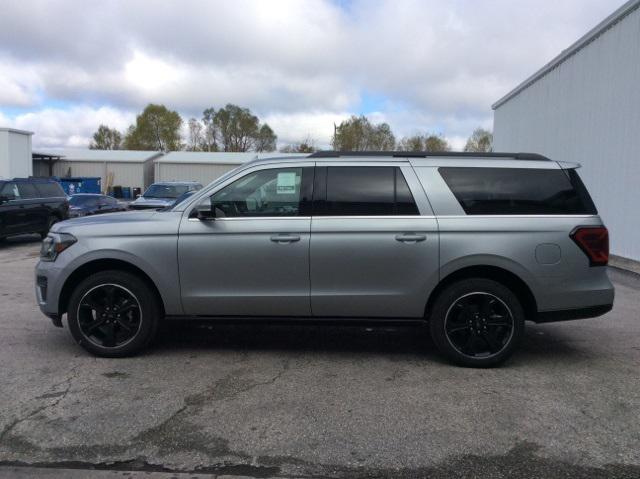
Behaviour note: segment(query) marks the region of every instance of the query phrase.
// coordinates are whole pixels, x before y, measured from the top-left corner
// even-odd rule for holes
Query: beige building
[[[309,156],[305,154],[285,154],[276,152],[268,153],[244,152],[198,152],[179,151],[168,153],[153,160],[154,166],[154,177],[156,182],[165,181],[197,181],[205,185],[216,179],[225,173],[244,163],[257,159],[285,156]]]
[[[144,189],[154,182],[153,171],[153,160],[163,154],[159,152],[147,151],[112,150],[70,149],[63,149],[52,152],[33,151],[33,176],[50,176],[51,169],[53,176],[64,177],[101,177],[103,189],[109,186],[119,186]],[[47,155],[55,159],[45,159]]]

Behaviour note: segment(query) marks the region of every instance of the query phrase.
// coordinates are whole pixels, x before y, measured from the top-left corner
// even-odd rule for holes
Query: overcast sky
[[[443,133],[458,148],[476,126],[492,127],[491,104],[563,50],[621,5],[623,0],[339,0],[117,1],[21,1],[0,0],[0,125],[32,130],[34,148],[85,147],[101,122],[124,131],[148,102],[161,103],[181,113],[185,121],[210,106],[217,108],[229,102],[250,108],[275,129],[281,146],[311,137],[321,146],[328,145],[334,124],[352,114],[365,114],[379,121],[388,121],[397,137],[424,131]]]

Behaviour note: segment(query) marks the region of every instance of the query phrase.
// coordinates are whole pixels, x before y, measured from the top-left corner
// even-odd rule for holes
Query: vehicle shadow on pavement
[[[270,324],[243,323],[237,324],[214,322],[167,321],[161,327],[151,354],[197,350],[238,351],[286,351],[297,352],[369,354],[378,355],[403,355],[412,360],[417,358],[441,364],[447,364],[446,360],[439,355],[430,337],[427,326],[391,326]],[[574,339],[566,332],[555,330],[551,327],[528,324],[528,328],[519,350],[504,366],[512,366],[561,361],[565,363],[582,361],[589,355],[574,343]]]
[[[31,246],[35,243],[40,243],[42,240],[40,236],[36,234],[31,235],[22,235],[13,237],[5,238],[4,240],[0,240],[0,249],[9,249],[13,247],[27,245]]]

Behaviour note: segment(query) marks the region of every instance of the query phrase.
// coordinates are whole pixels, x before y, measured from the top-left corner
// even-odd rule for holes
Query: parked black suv
[[[68,218],[69,203],[66,196],[59,183],[48,179],[28,178],[30,179],[16,178],[12,180],[0,180],[0,241],[8,236],[30,233],[38,233],[44,238],[53,224]]]

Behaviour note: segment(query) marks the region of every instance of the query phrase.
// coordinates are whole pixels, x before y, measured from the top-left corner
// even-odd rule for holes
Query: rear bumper
[[[544,323],[565,321],[598,317],[607,313],[612,310],[614,304],[604,304],[606,305],[591,306],[583,308],[570,309],[539,312],[533,322],[540,323]]]

